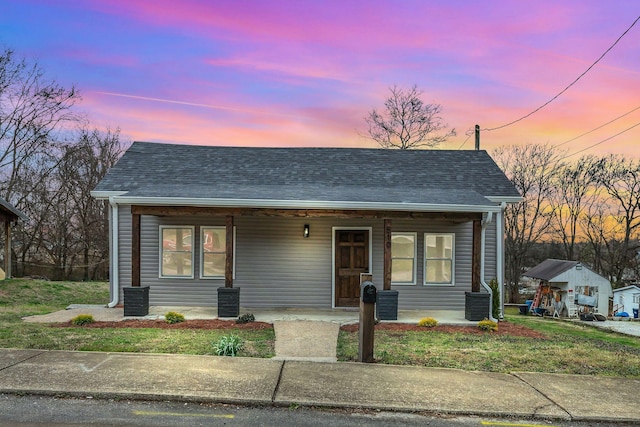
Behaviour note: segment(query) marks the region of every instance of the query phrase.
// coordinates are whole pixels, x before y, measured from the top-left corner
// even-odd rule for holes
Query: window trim
[[[225,275],[217,276],[206,276],[203,274],[204,266],[204,256],[203,237],[204,229],[226,229],[225,225],[201,225],[199,232],[199,257],[200,255],[199,264],[199,278],[203,280],[221,280],[225,279]],[[234,280],[236,277],[236,227],[234,224],[233,231],[233,268],[232,274]],[[226,254],[226,242],[225,245],[225,249],[224,253]]]
[[[412,236],[414,239],[414,251],[413,258],[402,258],[398,257],[397,259],[412,259],[413,261],[412,282],[396,282],[392,281],[391,284],[395,286],[415,286],[417,283],[417,256],[418,236],[418,232],[392,232],[392,241],[394,235],[401,235]],[[394,257],[392,251],[391,261],[393,266]]]
[[[423,286],[430,287],[438,286],[449,287],[455,286],[455,250],[456,246],[455,241],[455,233],[444,233],[440,232],[436,233],[430,232],[425,232],[423,238],[424,236],[424,241],[423,245],[424,249],[423,258]],[[427,236],[450,236],[452,240],[452,252],[450,260],[451,262],[451,282],[427,282]],[[449,258],[430,258],[433,260],[449,260]]]
[[[172,225],[167,224],[159,226],[159,264],[158,277],[162,279],[195,279],[195,258],[194,254],[195,232],[195,226],[189,225]],[[163,239],[163,229],[187,229],[191,231],[191,238],[192,242],[191,247],[191,273],[189,276],[185,275],[181,276],[175,275],[163,275],[163,258],[164,254]]]

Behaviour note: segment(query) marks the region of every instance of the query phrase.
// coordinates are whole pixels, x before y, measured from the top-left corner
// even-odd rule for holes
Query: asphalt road
[[[471,417],[435,417],[431,415],[387,412],[348,410],[333,410],[306,408],[248,407],[229,405],[214,405],[190,403],[100,400],[90,398],[76,399],[35,396],[20,396],[0,394],[0,425],[8,427],[54,427],[88,425],[97,427],[132,426],[139,427],[245,426],[334,426],[373,427],[392,426],[469,427],[473,426],[568,427],[599,427],[614,426],[618,424],[562,422],[548,422],[540,420],[501,420]]]

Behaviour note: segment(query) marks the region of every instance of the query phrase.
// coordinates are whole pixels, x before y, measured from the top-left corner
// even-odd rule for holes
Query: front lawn
[[[581,322],[570,322],[522,315],[509,311],[504,322],[499,323],[499,333],[479,333],[474,325],[467,329],[443,328],[384,329],[376,328],[374,355],[377,363],[439,367],[498,372],[522,371],[615,376],[640,378],[640,338],[627,336],[593,328]],[[26,323],[21,320],[23,316],[48,313],[63,309],[70,304],[105,304],[108,299],[108,284],[91,282],[55,282],[21,279],[0,281],[0,347],[62,350],[197,354],[201,355],[214,354],[213,343],[223,335],[236,334],[246,343],[239,355],[253,357],[274,357],[274,329],[240,329],[232,323],[229,328],[221,329],[97,328]],[[339,361],[356,361],[358,351],[358,333],[346,327],[340,331],[337,352]]]
[[[261,357],[272,357],[274,353],[274,328],[262,329],[243,329],[235,328],[206,330],[186,329],[133,328],[91,328],[71,326],[67,327],[58,327],[47,324],[27,323],[20,319],[25,316],[48,313],[64,309],[70,304],[106,304],[109,298],[107,282],[57,282],[23,279],[0,280],[0,347],[32,349],[155,353],[172,353],[205,355],[214,354],[213,345],[221,336],[233,333],[241,338],[245,346],[238,356]]]

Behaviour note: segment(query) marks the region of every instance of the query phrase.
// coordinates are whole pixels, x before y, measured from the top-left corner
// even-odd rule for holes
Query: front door
[[[352,307],[359,306],[360,290],[360,274],[369,272],[369,230],[337,230],[335,238],[336,245],[335,252],[336,256],[335,263],[335,307]]]

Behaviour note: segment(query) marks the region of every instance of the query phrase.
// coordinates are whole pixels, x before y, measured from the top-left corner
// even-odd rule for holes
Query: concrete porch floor
[[[162,318],[168,311],[174,311],[183,314],[187,320],[194,319],[217,319],[217,307],[167,306],[149,306],[149,315],[142,317],[124,317],[124,311],[123,307],[110,308],[100,305],[70,305],[67,309],[43,315],[24,317],[24,321],[49,323],[69,321],[79,314],[92,314],[96,321],[119,321],[127,319],[139,319],[152,320]],[[274,308],[270,309],[241,307],[240,314],[250,313],[254,314],[256,321],[271,323],[284,320],[306,320],[335,322],[341,324],[357,323],[359,319],[359,309],[325,309],[303,308]],[[398,310],[398,320],[384,322],[392,322],[416,324],[421,318],[432,317],[438,320],[439,324],[476,326],[477,322],[466,320],[464,311],[442,310]]]

